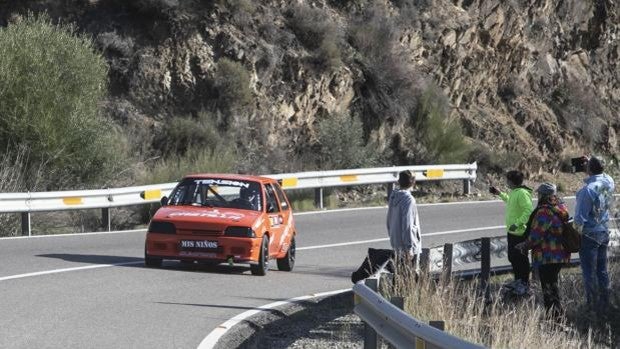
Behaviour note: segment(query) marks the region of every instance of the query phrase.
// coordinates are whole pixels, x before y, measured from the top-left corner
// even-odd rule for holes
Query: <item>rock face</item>
[[[430,71],[449,95],[456,113],[461,117],[471,137],[487,143],[496,149],[512,150],[529,155],[529,160],[555,163],[563,153],[569,154],[585,147],[600,147],[611,152],[618,152],[617,134],[620,124],[618,110],[620,99],[618,58],[620,51],[620,10],[617,4],[607,1],[473,1],[437,2],[422,15],[428,20],[443,7],[443,13],[434,29],[430,29],[436,36],[436,40],[419,40],[414,37],[426,33],[414,32],[410,41],[412,54],[421,65],[427,65],[431,59],[424,59],[424,55],[435,59],[439,64],[429,66]]]
[[[108,108],[122,107],[125,113],[111,112],[123,123],[144,123],[147,117],[155,129],[172,116],[220,108],[217,103],[218,93],[213,81],[218,61],[223,57],[239,62],[249,71],[251,89],[254,99],[251,108],[232,116],[264,127],[263,143],[270,148],[285,148],[292,152],[309,147],[315,134],[316,121],[340,112],[369,110],[368,105],[384,103],[364,92],[369,90],[368,63],[361,62],[348,34],[350,26],[369,4],[365,1],[207,1],[139,1],[133,2],[93,0],[68,8],[60,1],[37,1],[0,5],[0,24],[9,23],[10,17],[28,10],[45,10],[54,18],[76,23],[81,31],[91,34],[110,62],[110,102]],[[521,155],[516,164],[532,170],[556,168],[563,157],[591,149],[617,153],[620,128],[620,5],[610,0],[518,1],[477,0],[391,1],[372,1],[386,9],[387,20],[402,21],[404,16],[412,15],[398,30],[398,44],[412,70],[435,82],[449,98],[451,115],[462,123],[467,137],[497,153]],[[324,58],[327,51],[309,49],[292,28],[290,17],[291,4],[310,4],[322,12],[335,28],[328,36],[337,38],[338,63],[318,70],[315,58]],[[380,148],[388,148],[391,134],[402,132],[409,124],[391,122],[390,117],[374,120],[362,116],[368,138],[378,140]],[[386,98],[399,98],[388,93]]]

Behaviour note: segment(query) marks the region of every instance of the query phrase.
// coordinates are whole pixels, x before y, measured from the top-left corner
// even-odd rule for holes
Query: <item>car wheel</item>
[[[285,256],[285,257],[277,259],[277,265],[279,270],[284,271],[292,271],[294,267],[295,263],[296,249],[295,237],[294,236],[291,238],[291,242],[288,250]]]
[[[268,252],[269,246],[268,238],[265,234],[262,239],[261,246],[261,250],[260,252],[258,264],[250,266],[252,275],[264,276],[267,272],[269,268],[269,250]]]
[[[145,265],[148,267],[161,267],[163,259],[161,258],[150,257],[147,253],[146,250],[146,245],[145,248],[144,257]]]

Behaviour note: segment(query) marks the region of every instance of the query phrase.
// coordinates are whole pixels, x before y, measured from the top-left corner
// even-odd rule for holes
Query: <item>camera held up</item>
[[[580,156],[582,157],[571,158],[572,173],[573,172],[586,172],[587,162],[588,164],[588,158],[585,156]]]

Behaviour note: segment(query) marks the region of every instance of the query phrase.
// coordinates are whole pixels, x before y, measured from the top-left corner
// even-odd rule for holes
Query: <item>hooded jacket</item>
[[[406,251],[415,254],[420,254],[422,250],[420,226],[418,213],[415,199],[412,195],[409,190],[397,190],[392,192],[389,200],[387,218],[387,228],[392,248],[396,251]]]
[[[532,189],[525,186],[520,186],[513,189],[508,193],[501,192],[499,196],[506,204],[506,209],[505,222],[508,233],[517,236],[523,236],[530,215],[533,210],[532,197]],[[513,224],[516,226],[516,230],[510,232],[510,228]]]
[[[603,232],[608,230],[608,222],[610,219],[610,211],[613,200],[613,194],[615,190],[615,184],[613,179],[605,173],[601,174],[593,175],[584,180],[585,184],[576,194],[576,202],[574,222],[579,225],[583,225],[583,232]]]

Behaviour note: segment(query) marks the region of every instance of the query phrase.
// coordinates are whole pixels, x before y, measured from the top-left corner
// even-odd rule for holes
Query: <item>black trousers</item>
[[[539,274],[545,309],[546,309],[547,313],[556,317],[561,315],[562,311],[558,286],[558,280],[560,271],[563,265],[559,263],[555,263],[553,264],[547,264],[539,266]]]
[[[514,246],[526,240],[526,238],[522,236],[516,236],[509,233],[507,238],[508,244],[508,259],[512,266],[513,272],[515,279],[521,280],[527,284],[529,283],[530,265],[529,259],[527,255],[522,253],[517,248],[516,250]]]

